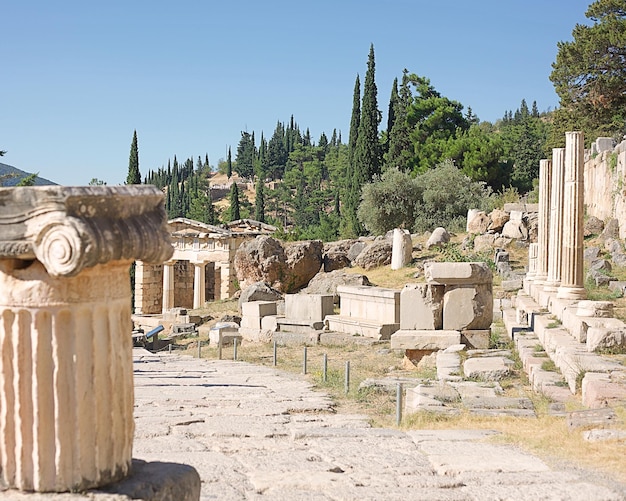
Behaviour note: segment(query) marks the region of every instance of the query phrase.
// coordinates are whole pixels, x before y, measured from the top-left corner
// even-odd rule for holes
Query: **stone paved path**
[[[540,459],[509,446],[498,445],[485,440],[490,431],[404,431],[368,427],[366,416],[334,414],[328,396],[314,390],[303,378],[269,368],[231,361],[201,360],[174,354],[154,355],[142,350],[134,350],[136,435],[133,457],[150,461],[164,461],[190,464],[197,469],[202,480],[202,500],[447,500],[625,500],[626,491],[618,485],[591,480],[580,473],[554,470]]]

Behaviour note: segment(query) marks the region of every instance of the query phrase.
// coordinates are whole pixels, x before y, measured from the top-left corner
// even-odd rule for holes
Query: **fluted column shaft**
[[[548,265],[548,272],[546,281],[544,285],[544,291],[551,291],[555,292],[561,283],[562,244],[563,226],[563,196],[564,184],[565,152],[565,148],[554,148],[552,152],[552,170],[551,197],[550,202],[551,208],[549,238]]]
[[[203,307],[205,303],[205,291],[206,287],[205,274],[205,269],[206,263],[193,263],[194,267],[194,284],[193,307],[194,309]]]
[[[175,262],[166,262],[163,266],[163,288],[162,311],[164,313],[173,308],[174,308],[174,276],[175,272],[174,267]]]
[[[561,285],[557,292],[557,297],[564,299],[582,299],[586,295],[584,287],[583,248],[584,231],[583,227],[584,205],[584,137],[582,132],[566,132],[564,191],[563,234],[563,250],[561,274]]]
[[[538,232],[537,269],[534,283],[543,284],[547,278],[549,249],[548,242],[550,223],[550,205],[551,191],[552,169],[552,161],[545,159],[540,160],[539,179],[539,209]]]
[[[108,263],[84,270],[75,277],[51,277],[37,260],[24,267],[24,261],[0,258],[0,456],[2,481],[10,487],[23,490],[48,491],[84,490],[121,479],[130,471],[132,455],[134,394],[130,308],[129,262]]]

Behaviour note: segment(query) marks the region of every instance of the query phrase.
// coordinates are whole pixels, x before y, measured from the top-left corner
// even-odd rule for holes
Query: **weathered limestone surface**
[[[447,287],[444,295],[443,308],[443,328],[447,330],[480,330],[489,329],[493,319],[493,295],[491,285],[482,284],[471,287],[457,286]]]
[[[289,319],[312,320],[310,321],[322,322],[326,316],[333,314],[334,304],[332,295],[312,294],[287,294],[285,297],[285,317]]]
[[[584,140],[582,132],[566,132],[564,188],[563,233],[562,279],[561,284],[557,292],[557,297],[564,299],[584,299],[585,295],[584,282],[583,230],[584,202]]]
[[[376,287],[360,286],[337,286],[337,291],[340,296],[340,315],[328,315],[325,320],[328,330],[372,337],[379,339],[388,339],[400,327],[400,291]]]
[[[277,303],[274,301],[249,301],[241,304],[242,312],[242,316],[239,331],[239,333],[245,340],[266,342],[271,341],[273,330],[264,329],[263,320],[266,317],[275,317],[277,313]]]
[[[544,291],[551,292],[556,292],[561,282],[561,278],[563,217],[563,197],[565,162],[565,148],[555,148],[552,152],[552,170],[550,203],[551,207],[549,227],[548,244],[548,268],[546,280],[544,284]]]
[[[0,188],[0,258],[13,258],[25,260],[36,259],[42,263],[51,276],[74,276],[85,268],[117,260],[133,260],[141,255],[146,262],[162,262],[171,256],[172,250],[162,207],[162,193],[154,186],[78,187],[44,186],[25,189]],[[154,241],[168,244],[145,245]]]
[[[552,164],[551,160],[543,159],[540,162],[539,175],[540,179],[539,188],[539,216],[537,269],[535,278],[535,282],[543,284],[547,278],[548,270],[548,245],[550,222],[550,213],[551,209],[550,205],[552,170]]]
[[[618,237],[622,239],[626,238],[626,197],[620,196],[610,196],[620,184],[620,179],[626,178],[626,141],[623,141],[615,147],[610,149],[596,148],[599,154],[587,156],[585,160],[585,178],[584,195],[587,214],[598,218],[603,221],[614,220],[618,223]]]
[[[450,330],[397,330],[391,337],[391,349],[419,350],[430,350],[428,351],[442,350],[454,345],[458,345],[461,340],[461,336],[458,331]]]
[[[444,286],[425,284],[406,284],[400,294],[400,328],[404,330],[431,330],[443,328],[443,296]]]
[[[134,428],[132,372],[129,264],[136,259],[156,263],[168,259],[173,251],[166,226],[162,192],[151,186],[100,187],[54,187],[0,189],[0,349],[0,444],[1,480],[7,487],[30,491],[62,491],[87,489],[119,480],[130,472]]]
[[[391,259],[391,269],[394,270],[400,269],[410,263],[412,258],[412,242],[410,232],[396,227],[393,232],[392,256]]]
[[[424,267],[425,280],[429,283],[446,285],[473,284],[488,284],[492,283],[493,275],[486,263],[478,262],[427,262]]]

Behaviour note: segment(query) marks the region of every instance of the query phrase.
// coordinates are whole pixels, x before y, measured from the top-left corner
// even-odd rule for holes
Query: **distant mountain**
[[[31,173],[26,172],[6,164],[0,163],[0,186],[8,187],[15,186],[25,177],[30,175]],[[47,185],[54,185],[58,184],[43,178],[37,176],[34,185],[38,186]]]

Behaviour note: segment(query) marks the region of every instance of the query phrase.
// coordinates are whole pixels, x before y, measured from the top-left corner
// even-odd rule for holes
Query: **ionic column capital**
[[[74,276],[84,269],[112,261],[126,261],[140,260],[150,263],[160,263],[173,255],[163,202],[163,193],[154,186],[130,185],[113,187],[104,186],[74,187],[53,186],[12,188],[0,188],[0,204],[3,208],[0,218],[0,258],[38,259],[43,265],[51,276]]]

